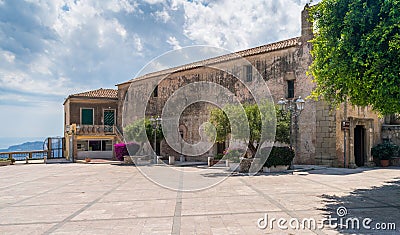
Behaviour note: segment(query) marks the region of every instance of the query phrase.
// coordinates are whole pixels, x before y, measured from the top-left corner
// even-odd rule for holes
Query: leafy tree
[[[248,148],[254,157],[259,147],[265,141],[273,139],[275,134],[275,126],[276,122],[275,111],[273,104],[266,102],[261,105],[253,104],[244,104],[243,109],[239,106],[234,106],[232,105],[224,107],[224,111],[218,108],[211,108],[209,122],[215,127],[216,133],[216,142],[224,142],[229,137],[240,140],[248,141]],[[287,123],[282,126],[277,127],[277,130],[281,133],[279,141],[284,142],[289,139],[288,135],[288,131],[286,132],[287,136],[284,136],[284,130],[290,126]],[[283,124],[285,119],[281,119],[279,123]],[[249,132],[243,131],[246,130],[246,125],[248,125]],[[211,133],[210,128],[205,132]],[[231,120],[227,119],[230,115]],[[265,122],[265,126],[261,124]],[[232,125],[236,128],[231,128]]]
[[[277,118],[276,132],[275,141],[283,143],[290,144],[290,116],[289,112],[285,112],[280,110],[276,112]]]
[[[322,97],[333,105],[337,105],[348,100],[354,105],[365,106],[371,105],[373,109],[383,115],[400,112],[400,0],[323,0],[310,9],[310,17],[314,27],[314,39],[312,40],[313,48],[311,52],[313,59],[310,69],[317,86],[312,94],[315,98]]]
[[[136,142],[140,144],[140,150],[143,149],[144,144],[148,141],[150,141],[153,145],[154,139],[154,129],[151,121],[147,118],[143,119],[139,119],[128,125],[124,128],[124,136],[126,141],[132,141]],[[157,128],[156,133],[156,138],[158,142],[164,138],[163,133],[161,128]]]

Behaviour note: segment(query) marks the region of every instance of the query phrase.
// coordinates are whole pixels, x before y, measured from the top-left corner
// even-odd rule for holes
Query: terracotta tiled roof
[[[200,61],[195,62],[180,66],[164,70],[154,72],[146,74],[142,76],[132,79],[130,81],[123,83],[117,85],[119,85],[136,81],[142,80],[148,78],[170,73],[187,70],[212,64],[228,61],[234,59],[265,53],[297,46],[300,42],[300,37],[293,38],[277,42],[256,47],[236,52],[216,57]]]
[[[106,89],[100,88],[100,89],[84,92],[70,95],[69,97],[80,97],[97,98],[104,98],[117,99],[118,97],[118,90],[114,89]]]

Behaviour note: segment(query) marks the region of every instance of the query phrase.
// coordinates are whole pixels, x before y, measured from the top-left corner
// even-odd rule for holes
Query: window
[[[88,141],[86,140],[82,141],[82,140],[78,141],[77,142],[77,147],[78,151],[88,151]]]
[[[287,98],[294,98],[294,80],[288,80],[287,83]]]
[[[77,143],[77,147],[78,151],[112,151],[112,147],[113,145],[112,140],[79,140]]]
[[[81,124],[84,125],[91,125],[95,124],[93,122],[94,118],[93,109],[82,108],[81,111]]]
[[[154,90],[153,93],[153,97],[158,97],[158,85],[157,85]]]
[[[101,141],[99,140],[89,140],[89,151],[101,151]]]
[[[115,125],[115,110],[105,109],[103,112],[103,121],[104,125],[111,126]]]
[[[252,66],[250,65],[246,65],[245,68],[245,74],[246,78],[245,76],[247,82],[253,81],[252,80]]]
[[[102,151],[112,151],[112,141],[110,140],[102,140]]]

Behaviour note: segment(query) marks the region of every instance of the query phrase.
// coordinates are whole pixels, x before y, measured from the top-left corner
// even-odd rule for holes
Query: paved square
[[[178,192],[162,188],[146,179],[135,166],[112,164],[31,164],[0,167],[0,234],[276,234],[332,234],[345,233],[386,234],[400,234],[400,168],[375,168],[343,169],[329,168],[291,174],[258,175],[252,177],[239,175],[230,177],[216,186],[209,189],[196,192]],[[338,226],[334,228],[335,223],[320,222],[328,218],[341,219],[354,218],[360,221],[359,228]],[[310,227],[296,229],[295,222],[313,218],[318,226],[325,224],[320,230]],[[342,206],[348,211],[339,218],[337,209]],[[378,230],[378,227],[394,225],[395,229]],[[365,227],[362,223],[365,218],[373,220]],[[267,229],[260,229],[258,225],[263,226],[266,220],[261,218],[267,218]],[[278,219],[283,223],[279,228]]]

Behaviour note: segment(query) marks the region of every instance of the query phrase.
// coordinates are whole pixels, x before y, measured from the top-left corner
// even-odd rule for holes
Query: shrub
[[[233,162],[237,162],[236,163],[240,162],[240,157],[242,157],[245,152],[245,150],[243,149],[227,149],[224,151],[225,157],[225,158]]]
[[[217,154],[214,156],[214,160],[221,160],[222,159],[224,155],[222,154]]]
[[[274,146],[271,151],[268,157],[266,162],[264,163],[264,167],[268,167],[280,165],[291,165],[293,158],[294,160],[295,154],[294,150],[289,147],[278,147]],[[268,148],[263,148],[265,149],[261,149],[261,154],[265,153],[266,155],[268,152]]]
[[[371,153],[373,156],[375,158],[379,160],[389,160],[394,157],[398,155],[399,150],[399,146],[396,145],[389,141],[385,141],[384,143],[379,144],[375,146],[371,149]]]
[[[140,148],[140,145],[138,143],[132,142],[130,142],[126,144],[126,147],[129,153],[128,155],[136,155],[138,152]]]
[[[117,160],[122,161],[124,160],[124,156],[130,155],[129,154],[125,143],[119,143],[114,145],[115,157],[116,155]]]

